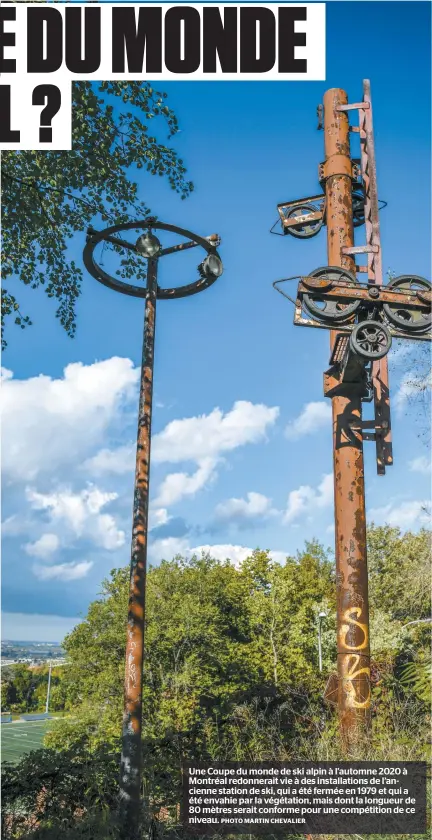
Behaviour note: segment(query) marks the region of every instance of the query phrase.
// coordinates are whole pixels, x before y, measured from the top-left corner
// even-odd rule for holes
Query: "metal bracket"
[[[347,158],[343,155],[334,155],[326,161],[322,162],[318,165],[318,179],[321,185],[330,177],[336,175],[342,175],[349,176],[353,181],[357,181],[360,173],[360,169],[358,164],[352,160],[347,165]]]
[[[286,202],[278,203],[277,208],[281,222],[284,234],[288,233],[288,228],[298,226],[302,221],[301,215],[287,219],[288,212],[297,206],[302,206],[310,204],[318,204],[319,208],[315,213],[311,213],[307,218],[307,222],[319,221],[324,218],[325,208],[325,201],[326,197],[323,193]]]
[[[342,247],[341,251],[343,255],[347,255],[368,253],[372,253],[376,254],[379,253],[379,247],[376,245],[364,245],[360,246],[352,246],[350,247],[346,246]]]
[[[335,110],[340,112],[344,112],[354,110],[366,110],[370,108],[370,104],[364,101],[360,103],[343,104],[336,106]]]
[[[342,333],[337,333],[329,363],[331,365],[342,363],[348,348],[349,340],[349,335]]]
[[[324,396],[331,398],[335,396],[343,396],[352,397],[357,396],[361,398],[368,395],[367,378],[365,374],[363,379],[358,379],[351,381],[341,378],[341,369],[339,364],[333,366],[324,372]]]

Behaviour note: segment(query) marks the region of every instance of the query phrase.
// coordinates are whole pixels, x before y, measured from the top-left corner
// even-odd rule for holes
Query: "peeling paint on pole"
[[[121,770],[121,795],[126,813],[126,820],[129,825],[136,825],[140,800],[141,774],[142,691],[143,677],[145,609],[145,599],[147,556],[147,539],[152,402],[157,287],[157,260],[148,259],[142,362],[139,405],[133,516],[130,586],[127,631]]]
[[[352,428],[353,422],[361,420],[361,397],[354,392],[344,396],[336,396],[332,398],[335,504],[337,604],[338,703],[342,737],[348,747],[357,743],[368,730],[370,719],[370,665],[368,587],[366,544],[365,495],[362,433]],[[348,113],[337,110],[338,106],[347,104],[347,95],[342,89],[331,89],[324,95],[325,179],[327,227],[328,263],[355,272],[355,263],[352,255],[343,253],[342,249],[354,246],[352,198],[352,166],[350,151]],[[331,331],[331,348],[335,344],[336,332]]]
[[[151,427],[155,335],[156,299],[177,299],[193,295],[212,286],[224,271],[217,247],[221,241],[217,233],[204,238],[186,229],[149,218],[144,220],[124,223],[99,231],[89,227],[83,255],[85,266],[91,275],[109,289],[140,299],[145,298],[145,316],[140,388],[132,537],[130,580],[125,667],[124,708],[120,784],[120,797],[123,813],[123,839],[128,840],[138,838],[140,829],[142,763],[142,698],[143,678],[147,549]],[[97,261],[94,254],[97,244],[105,241],[143,256],[147,261],[147,286],[134,285],[109,274]],[[157,283],[158,262],[161,257],[199,246],[207,254],[198,267],[198,280],[171,288],[160,288]],[[166,231],[185,238],[187,242],[159,250],[157,257],[147,257],[129,240],[120,239],[117,235],[138,228],[148,232],[152,229]]]

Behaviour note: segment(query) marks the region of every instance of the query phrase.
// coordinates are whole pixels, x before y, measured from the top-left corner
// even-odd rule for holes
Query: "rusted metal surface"
[[[324,189],[326,179],[331,175],[344,174],[349,175],[352,179],[354,189],[356,186],[356,181],[360,173],[360,161],[350,159],[349,164],[346,160],[345,156],[336,153],[332,156],[334,160],[325,160],[318,165],[318,180]]]
[[[282,223],[285,228],[294,227],[306,222],[310,223],[316,221],[320,221],[323,217],[323,210],[318,210],[309,214],[301,214],[287,218],[282,218]]]
[[[349,104],[339,105],[336,110],[340,112],[346,112],[352,110],[356,110],[361,109],[366,110],[370,107],[369,104],[364,101],[360,103],[353,103]]]
[[[335,488],[335,536],[337,603],[338,707],[342,737],[348,748],[367,732],[370,719],[370,667],[368,585],[367,568],[364,469],[362,435],[350,426],[351,421],[361,420],[361,396],[352,393],[332,397],[334,482]],[[328,265],[340,266],[354,273],[355,265],[352,255],[343,253],[343,249],[354,247],[352,200],[352,181],[349,174],[333,174],[326,179]],[[331,89],[324,95],[324,129],[326,162],[335,156],[344,156],[348,162],[344,170],[349,172],[350,150],[349,117],[338,107],[347,105],[347,95],[342,89]],[[337,333],[331,332],[331,346],[333,350]]]
[[[325,161],[319,165],[319,180],[325,191],[325,223],[327,227],[328,265],[303,277],[292,277],[274,282],[274,288],[294,304],[294,324],[330,330],[331,366],[324,374],[324,394],[332,399],[335,498],[338,674],[337,689],[341,732],[347,747],[360,741],[368,734],[370,722],[370,663],[363,440],[376,442],[377,468],[380,475],[392,461],[387,355],[393,337],[424,341],[431,341],[431,285],[424,277],[403,275],[393,279],[384,288],[379,223],[380,203],[377,197],[376,169],[369,81],[364,81],[364,102],[348,104],[346,92],[338,88],[326,92],[323,106],[318,111],[325,138]],[[358,132],[361,143],[361,160],[351,159],[349,113],[355,110],[359,112]],[[365,223],[367,243],[355,246],[353,228]],[[362,421],[362,401],[374,402],[374,420]],[[293,280],[299,281],[295,300],[279,286]],[[355,255],[366,255],[367,265],[356,265]],[[367,284],[356,281],[358,273],[367,275]],[[332,684],[330,693],[334,699],[336,686]]]
[[[329,281],[324,277],[316,277],[312,276],[301,277],[297,292],[299,296],[303,294],[309,294],[311,288],[319,291],[319,297],[325,299],[339,298],[343,301],[361,300],[369,301],[370,297],[383,303],[393,303],[398,304],[402,307],[407,307],[428,313],[431,307],[430,298],[430,292],[425,292],[423,301],[423,293],[401,289],[394,289],[390,287],[371,287],[366,284],[359,284],[353,285],[342,279],[336,282]]]
[[[295,326],[311,327],[317,329],[324,329],[329,330],[329,324],[324,321],[313,318],[309,313],[304,314],[302,300],[299,296],[296,301],[292,301],[295,307],[293,322]],[[390,324],[386,324],[388,330],[392,337],[408,339],[414,341],[431,341],[432,337],[432,333],[430,330],[422,332],[410,332],[409,334],[398,329]],[[349,334],[355,328],[356,324],[353,319],[351,322],[344,322],[337,326],[337,334],[342,333]]]
[[[172,299],[194,294],[211,286],[222,272],[222,262],[218,273],[203,277],[203,263],[199,266],[200,278],[193,283],[169,289],[161,289],[156,281],[159,259],[167,254],[199,246],[206,252],[206,257],[214,255],[220,260],[216,247],[221,241],[218,233],[203,238],[187,230],[150,219],[110,227],[100,232],[89,227],[83,256],[86,268],[93,277],[110,289],[139,298],[145,297],[144,331],[140,387],[133,516],[129,598],[125,666],[124,707],[120,777],[120,796],[123,816],[122,837],[126,840],[139,840],[140,827],[142,762],[142,704],[145,614],[150,458],[156,303],[158,298]],[[116,234],[121,231],[153,228],[163,230],[187,238],[188,242],[159,251],[157,257],[147,258],[146,286],[139,287],[123,282],[108,274],[95,260],[94,253],[97,244],[106,241],[133,251],[139,256],[136,245],[118,238]]]
[[[286,212],[292,210],[295,206],[300,205],[319,202],[324,203],[325,199],[325,195],[322,193],[294,200],[287,202],[282,202],[277,205],[277,208],[283,222]]]
[[[383,282],[383,274],[380,232],[375,150],[374,140],[370,83],[368,79],[363,81],[363,102],[359,108],[359,119],[362,175],[365,188],[365,216],[366,244],[378,246],[377,253],[369,253],[367,263],[369,281],[381,286]],[[386,467],[393,463],[388,366],[388,361],[386,357],[373,363],[372,372],[372,379],[374,391],[374,403],[376,419],[378,424],[385,420],[388,428],[386,434],[377,438],[376,446],[377,470],[380,475],[385,474]]]
[[[133,516],[130,580],[125,667],[124,706],[120,779],[120,790],[126,823],[131,826],[137,823],[140,805],[141,769],[142,700],[145,610],[145,594],[147,559],[147,539],[151,428],[157,282],[157,260],[149,258],[148,263],[139,405]]]
[[[427,290],[423,291],[424,290],[418,291],[417,290],[417,295],[420,301],[429,305],[429,307],[431,306],[432,302],[432,294],[431,290]]]
[[[332,354],[330,360],[330,365],[341,363],[347,350],[348,342],[348,336],[339,333],[333,347]]]
[[[177,245],[171,246],[161,250],[160,256],[165,256],[169,254],[190,249],[196,247],[199,243],[195,241],[189,241],[191,242],[181,243]],[[221,240],[219,234],[212,234],[204,238],[216,247],[220,244]]]
[[[201,246],[207,253],[219,256],[214,243],[221,241],[216,233],[207,238],[201,237],[185,229],[162,222],[144,220],[112,226],[102,231],[88,230],[87,235],[87,240],[83,256],[85,265],[89,273],[100,282],[112,290],[134,297],[145,298],[147,294],[146,287],[130,284],[110,275],[95,260],[94,251],[98,243],[104,241],[110,241],[119,246],[126,247],[130,250],[136,250],[134,245],[115,238],[115,234],[120,231],[154,228],[152,229],[163,230],[177,234],[190,240],[194,244],[184,243],[183,251],[186,246],[191,247],[195,245]],[[169,299],[180,298],[192,295],[209,287],[216,281],[217,277],[207,276],[190,283],[172,288],[157,288],[157,299]],[[165,254],[173,251],[166,249]],[[160,256],[165,255],[161,252]]]

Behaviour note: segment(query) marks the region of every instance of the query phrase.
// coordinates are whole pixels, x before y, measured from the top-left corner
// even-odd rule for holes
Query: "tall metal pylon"
[[[325,193],[277,205],[284,232],[301,239],[315,236],[326,224],[328,266],[314,270],[308,276],[287,278],[272,285],[295,305],[294,324],[330,330],[331,368],[324,373],[324,394],[332,400],[337,608],[337,678],[329,681],[325,697],[338,705],[341,734],[347,751],[367,741],[370,726],[371,700],[368,592],[363,441],[374,440],[376,447],[377,472],[381,475],[393,464],[387,355],[393,337],[431,341],[431,283],[415,274],[393,278],[384,288],[379,219],[380,203],[378,199],[370,82],[364,80],[362,102],[349,104],[346,92],[339,88],[328,90],[318,110],[319,126],[324,132],[325,159],[319,166],[319,181]],[[350,133],[359,134],[361,158],[351,159]],[[300,280],[295,301],[279,285],[290,280]],[[354,228],[365,225],[365,245],[354,244]],[[373,402],[373,420],[362,419],[362,402]],[[349,114],[358,110],[359,125],[350,125]],[[366,264],[356,264],[356,256],[366,257]],[[359,281],[357,275],[366,277],[366,283]]]

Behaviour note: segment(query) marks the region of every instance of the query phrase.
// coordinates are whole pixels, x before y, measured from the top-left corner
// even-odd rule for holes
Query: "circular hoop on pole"
[[[122,813],[122,837],[128,840],[138,839],[141,809],[142,753],[142,699],[144,652],[145,614],[150,461],[156,307],[157,300],[190,296],[211,286],[223,272],[223,265],[216,248],[220,241],[216,233],[206,239],[184,229],[150,219],[111,226],[100,232],[89,228],[83,255],[84,263],[89,273],[98,281],[112,290],[145,300],[144,332],[140,384],[132,533],[129,597],[125,664],[124,707],[120,769],[120,801]],[[96,246],[102,242],[109,242],[118,248],[126,250],[147,261],[146,283],[140,286],[121,281],[107,273],[97,262],[94,255]],[[200,246],[206,254],[198,267],[199,277],[196,281],[172,288],[160,288],[157,281],[159,261],[163,256],[195,247]],[[164,249],[152,230],[164,230],[190,240]],[[120,231],[144,230],[135,244],[116,236]]]
[[[216,247],[212,242],[189,231],[176,226],[151,220],[145,220],[112,226],[102,231],[90,231],[87,240],[83,256],[85,266],[91,275],[97,280],[112,290],[138,298],[146,298],[146,286],[139,286],[127,283],[115,278],[107,273],[96,261],[94,255],[95,247],[102,241],[113,241],[114,235],[122,231],[138,229],[152,229],[168,231],[184,237],[205,250],[207,255],[214,255],[220,260]],[[203,274],[195,281],[175,288],[165,288],[157,287],[157,299],[165,299],[182,298],[196,293],[210,287],[217,280],[220,275]],[[135,246],[131,243],[118,240],[117,244],[124,247],[140,256]],[[164,255],[163,250],[158,258],[159,259]],[[182,250],[180,245],[178,251]]]

